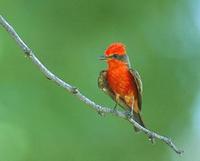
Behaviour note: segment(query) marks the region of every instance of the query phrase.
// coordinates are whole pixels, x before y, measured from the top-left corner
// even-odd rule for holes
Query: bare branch
[[[143,127],[140,125],[131,117],[125,112],[122,112],[118,110],[114,110],[110,108],[99,105],[94,102],[81,93],[76,87],[72,86],[61,79],[54,74],[45,67],[35,55],[31,49],[26,45],[20,37],[9,23],[0,15],[0,25],[9,33],[23,51],[40,70],[48,79],[53,81],[54,82],[58,85],[62,87],[75,96],[100,114],[105,114],[109,113],[116,116],[126,120],[130,122],[131,124],[139,129],[146,134],[149,138],[153,138],[161,140],[174,150],[177,154],[179,154],[183,153],[183,151],[178,149],[174,143],[172,142],[170,138],[160,135]]]

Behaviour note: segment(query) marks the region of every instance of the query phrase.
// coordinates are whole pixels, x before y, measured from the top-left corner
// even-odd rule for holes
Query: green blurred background
[[[118,41],[125,43],[132,64],[141,74],[144,86],[143,109],[142,114],[147,125],[151,129],[172,138],[178,146],[186,151],[182,156],[178,156],[167,146],[159,141],[153,145],[149,142],[144,134],[135,134],[130,124],[123,120],[111,116],[101,117],[87,106],[76,98],[44,77],[31,61],[27,59],[17,45],[4,30],[0,27],[0,135],[0,161],[129,161],[133,160],[140,161],[150,160],[155,161],[200,161],[200,137],[200,57],[200,0],[154,0],[144,1],[128,0],[124,1],[116,0],[76,0],[68,1],[64,0],[48,1],[34,0],[30,1],[24,0],[0,0],[0,12],[13,26],[46,66],[60,77],[78,88],[87,96],[98,103],[110,107],[114,106],[114,102],[97,88],[97,78],[100,71],[106,68],[106,64],[98,60],[98,56],[102,54],[110,43]]]

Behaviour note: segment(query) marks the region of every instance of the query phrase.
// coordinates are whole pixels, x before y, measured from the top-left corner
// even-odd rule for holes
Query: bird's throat
[[[108,70],[112,70],[117,68],[121,68],[128,69],[128,67],[127,63],[124,62],[119,60],[112,59],[107,61],[108,66]]]

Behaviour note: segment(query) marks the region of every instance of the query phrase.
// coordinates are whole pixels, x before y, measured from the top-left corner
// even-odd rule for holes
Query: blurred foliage
[[[113,107],[115,103],[97,88],[97,78],[100,71],[106,68],[105,64],[98,61],[98,57],[110,43],[118,41],[125,43],[133,66],[140,72],[144,86],[143,109],[142,113],[147,126],[155,131],[172,137],[179,147],[185,149],[185,154],[179,157],[165,145],[158,141],[155,145],[151,144],[143,134],[135,134],[132,128],[126,121],[110,116],[102,118],[84,104],[61,88],[45,78],[39,71],[23,54],[16,44],[4,30],[0,27],[0,157],[0,161],[94,161],[126,161],[135,160],[139,161],[150,160],[155,161],[184,160],[198,161],[200,157],[198,151],[200,143],[200,112],[199,108],[200,104],[200,76],[199,72],[200,66],[200,22],[199,15],[200,3],[196,0],[165,0],[161,1],[155,0],[144,1],[128,0],[124,1],[114,0],[75,0],[71,1],[61,0],[53,1],[0,0],[0,12],[10,22],[20,35],[49,69],[68,82],[77,87],[87,96],[100,104]]]

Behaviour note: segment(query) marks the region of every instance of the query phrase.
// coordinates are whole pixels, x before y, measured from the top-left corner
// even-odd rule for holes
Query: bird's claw
[[[105,116],[105,113],[99,110],[98,113],[100,116]]]
[[[155,142],[155,138],[151,135],[149,135],[148,140],[149,138],[149,142],[150,140],[153,145]]]
[[[133,113],[130,111],[126,111],[125,114],[129,119],[133,118]]]
[[[117,104],[118,106],[117,101],[114,107],[112,112],[115,113],[116,112]]]
[[[117,111],[115,106],[112,110],[112,113],[115,113]]]
[[[73,94],[77,94],[78,92],[78,88],[74,87],[73,88],[72,86],[71,91]]]

